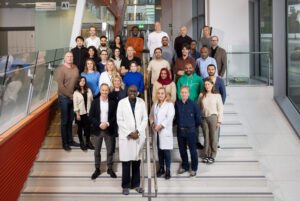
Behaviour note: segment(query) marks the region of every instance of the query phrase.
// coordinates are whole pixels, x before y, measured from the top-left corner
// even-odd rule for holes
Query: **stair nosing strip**
[[[179,193],[173,192],[175,193],[163,192],[158,192],[158,195],[259,195],[272,195],[273,197],[273,193],[271,192],[202,192],[204,193],[198,192],[183,193]],[[81,194],[86,195],[112,195],[110,194],[117,195],[122,195],[122,193],[120,192],[23,192],[20,194],[33,194],[48,195],[46,194],[53,195],[55,194],[60,195],[64,195],[64,194],[68,195],[73,194],[77,195]],[[130,192],[130,195],[142,195],[135,192]]]

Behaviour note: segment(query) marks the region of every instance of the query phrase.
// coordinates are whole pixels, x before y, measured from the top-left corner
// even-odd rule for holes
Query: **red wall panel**
[[[50,120],[50,110],[53,101],[39,109],[28,117],[23,121],[15,126],[19,127],[15,132],[8,136],[8,138],[4,141],[0,141],[0,201],[12,201],[17,200],[25,182],[29,174],[40,148],[48,129]]]

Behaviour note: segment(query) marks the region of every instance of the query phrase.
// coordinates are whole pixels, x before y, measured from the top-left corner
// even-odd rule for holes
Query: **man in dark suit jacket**
[[[109,90],[109,86],[106,84],[102,84],[100,87],[100,97],[94,100],[92,103],[89,114],[89,119],[93,125],[93,130],[95,145],[95,154],[94,152],[95,160],[95,167],[96,169],[94,173],[92,174],[91,179],[96,179],[100,174],[101,153],[100,155],[103,139],[104,139],[106,145],[107,155],[107,172],[112,178],[116,178],[116,175],[112,169],[113,161],[113,145],[114,141],[113,128],[115,124],[116,120],[116,111],[117,105],[113,100],[108,98]]]
[[[227,68],[227,56],[226,51],[222,48],[218,46],[218,42],[219,40],[217,36],[212,36],[211,39],[211,43],[210,56],[214,58],[215,58],[217,64],[218,72],[219,77],[223,77]]]

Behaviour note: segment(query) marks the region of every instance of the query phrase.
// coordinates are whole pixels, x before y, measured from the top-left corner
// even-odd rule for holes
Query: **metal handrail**
[[[154,138],[152,136],[151,141],[152,147],[152,151],[151,153],[150,136],[150,129],[149,124],[148,122],[146,129],[146,143],[144,144],[144,148],[146,144],[146,150],[147,170],[148,190],[148,192],[146,195],[145,191],[145,172],[144,163],[145,159],[144,156],[144,152],[143,150],[142,159],[142,187],[144,190],[142,194],[142,197],[147,197],[149,201],[151,201],[152,198],[157,197],[158,188],[157,185],[156,167],[155,150]],[[144,88],[144,98],[147,108],[146,106],[147,113],[148,115],[148,108],[150,102],[150,107],[151,105],[151,99],[148,103],[148,89]],[[151,154],[152,156],[153,167],[154,187],[155,189],[154,196],[151,191],[152,187],[151,160]],[[144,79],[146,79],[146,61],[145,54],[142,54],[143,64],[143,71]]]
[[[34,63],[24,69],[34,68],[31,74],[29,70],[27,76],[31,77],[30,78],[30,82],[29,86],[27,99],[26,104],[25,114],[24,118],[29,115],[32,111],[30,110],[32,106],[32,102],[34,87],[34,83],[36,78],[36,74],[37,66],[42,65],[48,65],[48,69],[51,71],[50,74],[47,88],[47,90],[45,99],[47,103],[50,99],[50,92],[52,88],[53,79],[54,79],[55,62],[60,61],[62,61],[63,57],[63,55],[57,55],[57,53],[58,49],[55,49],[55,56],[49,61],[45,61],[40,63],[38,62],[39,56],[39,51],[36,53]],[[18,71],[16,70],[7,71],[9,58],[11,56],[7,56],[6,61],[4,73],[0,73],[1,78],[3,75],[3,83],[1,83],[0,87],[2,87],[0,97],[0,118],[2,114],[3,104],[3,98],[5,91],[5,81],[8,74],[11,73]],[[13,126],[21,120],[22,119],[17,119],[19,120],[12,121],[9,125],[5,126],[3,131],[1,127],[0,134],[0,135],[8,129]],[[62,52],[64,53],[66,49],[70,49],[68,48],[61,48],[61,50],[65,50]]]
[[[251,51],[249,52],[227,52],[227,54],[265,54],[267,55],[268,63],[268,78],[267,85],[270,86],[271,84],[271,55],[270,57],[271,53],[269,52],[263,52]],[[226,84],[227,86],[229,82],[228,81],[228,70],[227,68],[226,70]],[[228,69],[228,67],[229,66],[227,62],[227,67]],[[227,61],[228,63],[228,60]]]

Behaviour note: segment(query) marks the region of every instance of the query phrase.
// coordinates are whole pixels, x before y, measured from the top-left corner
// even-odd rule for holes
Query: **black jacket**
[[[87,48],[84,47],[80,48],[77,47],[77,46],[71,50],[73,54],[73,64],[74,64],[79,67],[78,68],[80,73],[83,72],[85,64],[85,61],[88,54]]]
[[[91,105],[91,106],[89,114],[89,119],[90,121],[93,125],[93,134],[97,136],[100,134],[100,112],[101,114],[100,107],[100,98],[95,98],[97,99],[94,99]],[[107,128],[109,133],[109,134],[113,135],[114,131],[113,128],[115,124],[116,120],[116,112],[117,106],[115,102],[111,99],[109,97],[108,102],[108,108],[109,106],[108,113],[108,117],[109,127]]]
[[[125,89],[120,88],[120,90],[118,94],[117,92],[113,90],[109,93],[109,97],[117,103],[122,99],[126,97],[127,97],[127,87],[123,88]]]

